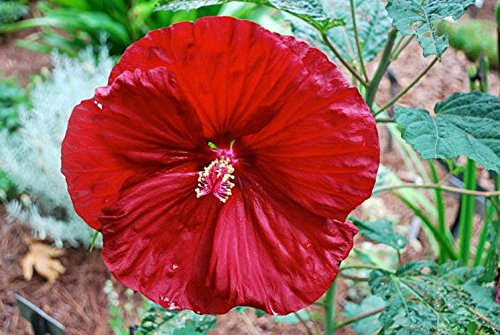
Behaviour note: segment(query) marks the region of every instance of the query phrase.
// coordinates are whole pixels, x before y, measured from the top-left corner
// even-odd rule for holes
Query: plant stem
[[[391,59],[394,60],[394,58],[392,56],[399,48],[404,39],[405,39],[406,35],[400,35],[399,39],[396,41],[394,46],[393,49],[394,50],[391,56]]]
[[[390,56],[397,34],[397,29],[392,28],[388,34],[387,42],[382,54],[381,59],[379,63],[376,71],[367,89],[365,100],[371,110],[375,99],[376,93],[378,89],[380,82],[384,75],[391,61]]]
[[[365,313],[353,318],[341,323],[337,324],[334,328],[339,329],[346,326],[361,320],[377,314],[380,313],[385,310],[386,307],[384,306]]]
[[[414,39],[415,35],[413,35],[409,37],[401,47],[401,48],[398,49],[399,45],[398,45],[393,49],[395,50],[391,55],[391,60],[393,60],[397,59],[403,50],[408,46],[410,42]],[[400,40],[402,41],[404,37]]]
[[[396,102],[403,96],[419,82],[421,78],[423,78],[435,64],[438,60],[436,56],[431,63],[412,81],[409,85],[402,90],[392,99],[385,105],[378,110],[374,115],[375,116],[383,112],[390,107]]]
[[[495,197],[491,197],[490,200],[493,207],[494,205],[494,209],[495,208],[497,212],[497,216],[500,217],[500,203],[497,198],[497,197],[493,196]]]
[[[328,290],[326,294],[325,303],[325,335],[335,335],[335,305],[336,285],[336,281],[334,281]]]
[[[308,335],[314,335],[314,334],[303,318],[298,314],[300,313],[294,312],[294,314],[297,318],[302,324],[306,329],[306,331]]]
[[[359,61],[362,74],[363,75],[366,82],[369,82],[364,63],[362,55],[362,52],[360,44],[359,39],[356,21],[355,8],[354,0],[350,0],[350,5],[351,15],[353,27],[356,46]]]
[[[435,194],[436,204],[438,215],[438,229],[443,235],[447,235],[447,230],[445,219],[445,208],[441,189],[435,188]],[[440,183],[436,166],[433,160],[428,160],[428,164],[431,171],[431,175],[433,183],[438,184]],[[439,263],[443,263],[447,260],[447,255],[443,247],[440,244],[440,250],[438,259]]]
[[[401,253],[399,249],[395,250],[397,251],[398,265],[401,266],[402,266],[402,258]]]
[[[320,335],[321,333],[321,332],[318,326],[317,322],[315,322],[313,317],[308,308],[304,309],[308,316],[309,320],[313,320],[313,324],[315,331],[316,334]],[[314,302],[313,304],[315,304]]]
[[[338,275],[341,276],[343,278],[355,281],[369,281],[369,278],[366,277],[354,276],[341,273]]]
[[[489,225],[493,216],[494,208],[493,206],[487,206],[487,204],[485,201],[485,206],[483,224],[480,235],[478,243],[476,249],[476,251],[473,263],[473,267],[479,266],[481,262],[484,250],[488,235]],[[494,247],[493,245],[489,247]]]
[[[422,222],[431,232],[433,236],[439,244],[440,246],[442,245],[446,252],[452,260],[457,260],[458,256],[455,252],[451,243],[448,239],[446,235],[442,235],[440,232],[433,224],[427,216],[423,214],[421,210],[410,201],[404,198],[399,199],[408,207],[420,218]]]
[[[338,51],[333,45],[330,41],[326,33],[320,31],[323,41],[334,54],[337,58],[346,68],[360,83],[361,84],[367,88],[368,84],[357,72],[341,55]]]
[[[470,195],[475,196],[482,196],[488,198],[494,197],[500,195],[500,191],[490,191],[492,192],[484,191],[479,191],[464,189],[453,187],[437,184],[404,184],[386,186],[373,189],[373,193],[379,193],[384,192],[391,191],[404,188],[414,188],[419,189],[417,188],[428,189],[440,189],[447,192],[454,193]]]
[[[92,239],[89,246],[89,251],[92,252],[95,247],[99,235],[99,231],[97,230],[96,229],[93,233]]]
[[[375,270],[381,270],[386,272],[393,273],[392,271],[381,268],[377,266],[371,265],[353,265],[349,266],[345,266],[340,268],[339,270],[340,272],[342,271],[354,269],[358,269]]]
[[[464,265],[468,265],[473,229],[475,202],[475,196],[468,194],[462,194],[461,203],[459,227],[459,237],[460,245],[459,252],[461,261]],[[467,190],[476,190],[476,163],[468,157],[464,174],[464,188]]]
[[[395,122],[394,118],[390,117],[391,118],[378,118],[374,120],[378,123],[393,123]]]

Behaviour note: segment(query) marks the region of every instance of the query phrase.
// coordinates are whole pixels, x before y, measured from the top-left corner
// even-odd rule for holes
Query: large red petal
[[[242,158],[242,174],[255,172],[257,180],[267,180],[275,190],[275,196],[284,196],[298,202],[316,214],[344,221],[349,212],[370,196],[375,180],[379,162],[379,152],[378,137],[375,123],[367,106],[355,88],[349,86],[336,68],[323,53],[292,37],[282,35],[282,39],[302,60],[302,65],[309,74],[296,89],[295,94],[291,94],[283,107],[288,113],[279,113],[261,131],[245,136],[236,143],[236,155],[241,156],[252,153]]]
[[[124,73],[109,87],[98,89],[93,99],[83,101],[74,110],[70,118],[66,135],[62,145],[62,171],[66,177],[70,194],[77,212],[89,225],[96,229],[101,229],[97,218],[103,208],[113,203],[117,198],[119,190],[128,179],[139,180],[146,177],[152,172],[169,168],[187,160],[196,159],[208,149],[201,135],[201,125],[189,104],[182,101],[182,95],[174,79],[165,68],[148,70],[142,73],[138,70]]]
[[[199,19],[193,23],[185,22],[151,32],[145,37],[128,48],[110,75],[109,83],[113,82],[118,75],[127,70],[166,67],[175,74],[179,84],[186,92],[187,97],[198,113],[205,130],[205,136],[213,141],[220,139],[229,141],[244,134],[255,132],[260,129],[272,119],[307,74],[301,63],[301,58],[289,48],[279,36],[266,30],[252,22],[226,17],[212,17]]]
[[[300,206],[272,197],[249,180],[244,193],[237,189],[225,205],[213,197],[196,198],[193,188],[197,177],[196,173],[186,173],[190,168],[186,167],[180,172],[172,171],[154,176],[123,191],[121,199],[105,211],[102,217],[104,242],[103,257],[109,269],[117,279],[129,287],[139,291],[155,302],[170,308],[187,308],[202,313],[224,313],[234,306],[245,305],[263,309],[271,313],[285,314],[309,305],[323,294],[336,276],[340,262],[346,258],[352,247],[352,239],[357,230],[351,224],[328,219],[312,214]]]

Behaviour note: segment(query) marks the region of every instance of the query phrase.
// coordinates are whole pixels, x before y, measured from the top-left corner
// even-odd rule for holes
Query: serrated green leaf
[[[187,310],[176,312],[168,310],[161,306],[147,300],[146,305],[146,311],[142,317],[141,322],[134,334],[141,335],[151,335],[155,334],[160,335],[205,335],[216,326],[216,317],[212,315],[200,315]]]
[[[407,241],[404,237],[394,232],[393,227],[391,222],[387,220],[378,220],[370,222],[366,222],[355,218],[351,218],[351,220],[355,226],[359,229],[361,234],[370,240],[387,245],[395,249],[399,250],[403,249],[406,245]]]
[[[472,92],[468,93],[455,93],[444,101],[435,105],[435,117],[422,109],[404,108],[397,105],[395,121],[401,128],[403,137],[424,159],[437,158],[455,158],[463,155],[469,157],[489,170],[500,171],[500,98],[480,92]]]
[[[159,3],[158,9],[163,10],[170,10],[174,11],[185,10],[191,10],[212,5],[217,5],[232,2],[247,2],[259,5],[269,6],[291,14],[300,18],[322,31],[325,31],[343,23],[337,19],[329,17],[324,10],[320,1],[316,0],[297,0],[293,1],[285,0],[160,0]]]
[[[448,45],[448,38],[444,35],[438,35],[437,30],[437,23],[444,18],[451,18],[455,20],[459,19],[465,12],[467,6],[473,4],[475,0],[444,0],[440,1],[428,0],[389,0],[386,8],[390,17],[394,20],[394,24],[400,33],[404,35],[415,35],[423,50],[424,56],[435,55],[440,55],[444,52]]]
[[[445,264],[441,266],[433,262],[425,261],[416,261],[405,265],[394,274],[376,270],[372,272],[369,283],[373,293],[387,301],[386,308],[379,317],[382,327],[380,334],[394,335],[398,334],[466,334],[468,329],[475,329],[482,328],[482,334],[496,334],[500,330],[496,322],[498,318],[498,309],[479,306],[477,301],[464,287],[464,279],[475,281],[482,275],[480,271],[465,269],[458,263]],[[461,273],[457,278],[456,273]]]

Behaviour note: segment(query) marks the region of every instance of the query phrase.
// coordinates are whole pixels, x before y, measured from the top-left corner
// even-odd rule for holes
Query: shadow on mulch
[[[1,221],[0,228],[0,334],[10,335],[27,334],[32,334],[31,327],[29,323],[20,317],[14,296],[16,293],[28,299],[61,323],[65,325],[65,333],[78,335],[99,334],[108,334],[107,329],[106,296],[103,291],[104,284],[109,275],[101,259],[99,251],[89,252],[82,249],[66,249],[65,255],[59,258],[67,270],[54,284],[50,284],[36,274],[31,281],[24,281],[20,261],[27,252],[30,235],[29,229],[18,224],[8,224]]]

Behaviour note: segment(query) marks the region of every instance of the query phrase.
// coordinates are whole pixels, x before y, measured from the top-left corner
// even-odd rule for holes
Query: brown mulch
[[[17,224],[10,224],[4,222],[0,224],[0,324],[0,334],[31,334],[30,325],[19,316],[14,296],[15,292],[33,303],[65,325],[67,334],[106,334],[107,325],[106,310],[107,302],[103,290],[104,281],[110,277],[97,251],[90,253],[81,249],[66,249],[66,253],[60,259],[67,270],[54,284],[47,283],[44,279],[37,275],[30,281],[24,280],[20,263],[21,258],[27,253],[30,234],[28,227]]]
[[[107,325],[107,298],[103,291],[104,283],[110,276],[102,261],[98,250],[91,253],[83,249],[68,249],[61,260],[67,270],[54,284],[49,284],[37,275],[27,283],[23,278],[19,261],[29,249],[26,240],[30,236],[29,229],[18,224],[6,224],[2,219],[3,215],[0,211],[0,334],[10,335],[31,334],[30,325],[20,317],[14,299],[14,293],[19,294],[36,304],[51,316],[65,325],[67,334],[94,334],[101,335],[112,334]],[[426,77],[401,100],[401,104],[430,110],[436,102],[442,100],[453,92],[459,91],[466,92],[469,86],[466,70],[470,63],[463,54],[450,49],[444,55],[442,61],[435,66]],[[0,46],[0,74],[8,76],[15,75],[25,85],[31,76],[43,67],[51,65],[49,55],[38,54],[16,47],[12,42]],[[401,86],[404,87],[432,60],[423,58],[421,50],[416,43],[412,43],[397,62],[391,66]],[[258,319],[251,313],[246,313],[259,334],[306,334],[303,325],[284,325],[274,323],[269,315]],[[390,167],[402,178],[406,178],[409,172],[405,168],[401,158],[395,151],[389,151],[387,146],[388,136],[384,126],[379,126],[382,150],[382,163]],[[211,335],[236,334],[251,334],[247,325],[234,311],[218,318],[219,327]],[[391,211],[399,214],[402,224],[409,224],[412,217],[411,212],[391,195],[384,195],[384,199]],[[427,256],[428,250],[425,239],[420,235],[425,247],[421,250],[410,249],[403,254],[404,260],[421,259]],[[377,102],[381,104],[389,100],[389,82],[385,78],[382,83]],[[457,209],[457,203],[452,197],[446,197],[448,222],[452,222]],[[490,73],[490,90],[494,93],[500,92],[498,74]],[[339,301],[344,301],[348,295],[348,288],[341,280],[337,293]],[[483,10],[478,11],[478,18],[490,17],[488,10],[494,5],[494,1],[486,1]],[[353,334],[346,329],[336,334]]]

